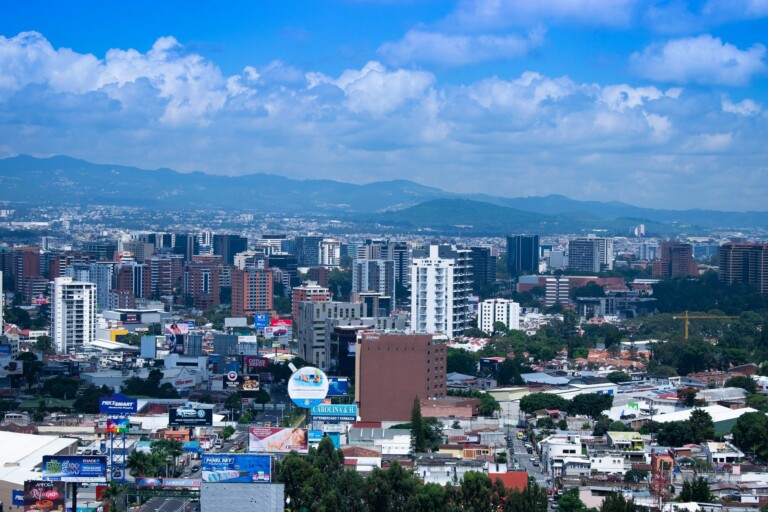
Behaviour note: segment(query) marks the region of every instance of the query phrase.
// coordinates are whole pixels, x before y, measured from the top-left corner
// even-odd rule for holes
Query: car
[[[195,408],[177,408],[176,413],[177,417],[184,418],[193,418],[197,417],[198,414]]]
[[[533,466],[537,466],[538,468],[539,464],[539,461],[537,460],[533,460],[535,461],[532,461]]]

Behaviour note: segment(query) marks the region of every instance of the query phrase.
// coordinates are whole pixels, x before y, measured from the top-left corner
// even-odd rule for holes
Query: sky
[[[472,0],[326,0],[66,2],[0,0],[0,158],[23,154],[46,156],[63,154],[95,162],[233,175],[262,172],[302,179],[329,179],[357,183],[403,179],[457,193],[480,193],[510,197],[561,194],[580,200],[621,201],[641,206],[674,209],[768,210],[768,0]]]

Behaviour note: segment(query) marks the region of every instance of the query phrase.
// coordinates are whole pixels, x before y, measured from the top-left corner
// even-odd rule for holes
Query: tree
[[[732,433],[734,437],[734,442],[743,452],[750,453],[754,453],[759,460],[764,461],[768,460],[768,418],[764,413],[758,412],[753,413],[747,413],[740,416],[733,428]]]
[[[427,446],[423,421],[421,413],[421,408],[419,399],[415,396],[412,408],[411,417],[411,453],[422,453],[426,452]]]
[[[473,376],[477,374],[477,362],[475,357],[468,351],[449,347],[447,350],[446,359],[446,371],[449,373],[455,372]]]
[[[474,471],[470,471],[465,473],[460,486],[459,500],[458,504],[461,510],[469,512],[488,512],[497,510],[501,504],[504,492],[503,485],[498,484],[494,485],[486,474]]]
[[[404,469],[397,461],[393,461],[389,468],[385,470],[375,468],[371,475],[365,480],[364,494],[365,500],[372,511],[381,512],[404,512],[409,511],[414,496],[419,486],[419,481],[414,474]]]
[[[601,512],[635,512],[637,508],[633,500],[627,500],[622,493],[612,493],[606,496],[599,510]]]
[[[648,476],[648,471],[644,470],[639,470],[633,469],[626,472],[624,476],[624,481],[628,483],[638,483],[642,482],[646,480]]]
[[[22,373],[29,389],[37,382],[38,376],[41,371],[44,364],[43,362],[38,360],[36,355],[31,352],[21,352],[14,358],[18,361],[23,362]]]
[[[535,411],[543,409],[554,410],[566,410],[570,402],[558,395],[543,392],[541,393],[532,393],[522,398],[520,402],[520,409],[527,414],[531,414]]]
[[[574,415],[584,415],[589,417],[594,420],[598,419],[602,415],[603,411],[610,409],[613,403],[613,396],[607,394],[587,393],[575,396],[570,402],[567,409],[569,414]]]
[[[44,335],[36,337],[35,347],[35,351],[41,353],[45,355],[49,355],[55,353],[55,351],[52,338],[49,336]]]
[[[501,407],[497,400],[493,396],[488,393],[481,393],[480,400],[479,410],[482,415],[487,417],[493,415],[496,411],[501,411]]]
[[[704,405],[704,401],[696,398],[698,392],[695,388],[690,387],[686,388],[678,389],[677,394],[678,398],[682,400],[684,405],[687,407],[691,407],[700,406]]]
[[[72,407],[78,412],[89,414],[99,414],[99,402],[101,398],[109,397],[113,394],[113,390],[106,386],[96,387],[98,386],[90,385],[83,389],[75,400]]]
[[[557,512],[586,512],[587,509],[583,501],[579,499],[578,489],[574,488],[564,493],[558,502]]]
[[[724,385],[726,387],[737,387],[746,390],[748,394],[755,394],[758,390],[756,381],[749,377],[743,376],[735,376],[737,377],[732,377],[727,380]]]
[[[547,495],[545,490],[536,484],[535,480],[530,478],[527,485],[522,491],[515,489],[508,493],[503,508],[504,512],[545,512],[547,509]]]
[[[520,365],[516,359],[506,358],[501,364],[497,373],[497,381],[499,386],[518,385],[524,385],[525,383],[521,376]]]
[[[694,443],[700,443],[714,438],[715,428],[711,415],[702,409],[694,409],[688,421],[693,435],[693,439]]]
[[[682,489],[678,499],[682,502],[689,502],[710,503],[714,501],[714,498],[710,490],[708,482],[702,476],[692,481],[684,481]]]
[[[605,377],[611,382],[617,384],[631,381],[631,377],[624,372],[620,371],[615,371],[610,373]]]
[[[235,433],[235,429],[230,425],[228,425],[222,430],[221,435],[224,440],[228,439]]]
[[[126,458],[126,468],[133,477],[148,476],[152,477],[157,476],[157,468],[151,455],[143,451],[135,450]]]
[[[441,510],[444,506],[446,501],[446,489],[441,485],[433,483],[428,483],[418,487],[411,502],[411,510],[414,512],[433,512],[437,510]]]
[[[662,424],[658,431],[657,440],[660,445],[665,446],[677,447],[689,443],[693,440],[693,433],[689,422],[685,421],[671,421]]]
[[[127,484],[120,484],[115,482],[111,482],[104,490],[101,495],[100,500],[108,506],[104,507],[107,508],[112,512],[118,512],[119,509],[118,504],[123,503],[122,497],[127,491],[129,487]]]

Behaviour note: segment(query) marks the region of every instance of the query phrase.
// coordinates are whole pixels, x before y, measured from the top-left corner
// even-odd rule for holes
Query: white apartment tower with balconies
[[[414,251],[411,267],[411,330],[420,333],[441,333],[451,337],[462,335],[468,326],[470,311],[469,297],[471,290],[471,251],[453,246],[432,244],[423,251]]]
[[[69,277],[59,277],[54,280],[53,287],[51,334],[56,352],[60,354],[66,354],[82,348],[84,344],[95,341],[96,335],[97,287],[94,283],[75,281]]]
[[[519,330],[520,326],[520,305],[512,300],[502,299],[497,298],[483,301],[479,304],[478,315],[478,328],[483,331],[489,334],[493,334],[494,330],[494,325],[497,321],[503,323],[508,330]]]

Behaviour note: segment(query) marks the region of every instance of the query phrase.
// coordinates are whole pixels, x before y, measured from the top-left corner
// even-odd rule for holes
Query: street
[[[529,476],[533,476],[539,486],[546,487],[547,476],[542,473],[542,466],[534,466],[531,457],[536,457],[536,452],[528,454],[523,440],[517,439],[517,433],[518,429],[511,429],[511,434],[513,447],[509,448],[509,456],[508,460],[510,461],[509,467],[513,469],[515,457],[520,465],[520,469],[528,472]]]
[[[191,501],[187,498],[173,498],[157,497],[149,500],[142,508],[142,512],[179,512],[190,511],[192,510]]]

